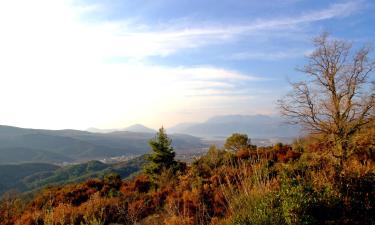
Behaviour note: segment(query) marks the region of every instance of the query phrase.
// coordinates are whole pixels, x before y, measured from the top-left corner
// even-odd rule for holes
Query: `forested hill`
[[[119,156],[140,155],[149,151],[148,141],[156,134],[124,131],[120,131],[108,133],[94,133],[85,131],[73,130],[51,130],[29,129],[7,126],[0,126],[0,164],[30,162],[42,162],[57,163],[83,161]],[[183,152],[189,150],[200,149],[207,146],[198,137],[187,135],[177,135],[170,135],[173,139],[173,145],[177,152]]]
[[[43,163],[31,163],[0,165],[0,196],[5,192],[12,190],[19,192],[22,192],[34,190],[47,186],[54,185],[61,185],[69,183],[74,183],[84,181],[90,178],[101,178],[112,173],[118,174],[124,179],[140,171],[145,162],[144,155],[124,162],[111,164],[107,164],[97,161],[91,161],[84,163],[74,165],[62,166],[62,167],[51,164]]]

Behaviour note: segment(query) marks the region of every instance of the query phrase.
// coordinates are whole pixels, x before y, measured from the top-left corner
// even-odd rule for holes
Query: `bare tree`
[[[292,122],[300,124],[310,133],[323,134],[333,142],[335,146],[331,149],[331,153],[339,159],[342,167],[351,153],[350,139],[364,126],[374,120],[375,85],[370,80],[370,76],[375,67],[375,61],[369,60],[370,46],[365,46],[355,52],[352,48],[352,44],[346,41],[329,38],[327,32],[315,38],[313,42],[316,49],[307,57],[308,62],[303,68],[298,69],[307,75],[307,80],[298,82],[292,83],[292,91],[283,99],[278,101],[282,114]]]

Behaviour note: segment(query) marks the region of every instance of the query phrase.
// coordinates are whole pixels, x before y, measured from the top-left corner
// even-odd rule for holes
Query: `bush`
[[[281,225],[286,224],[279,206],[280,203],[274,192],[271,192],[264,195],[255,194],[251,196],[243,196],[243,198],[238,198],[237,203],[238,205],[231,220],[227,222],[228,224],[239,225],[251,224],[258,225],[266,225],[277,224]]]
[[[344,216],[353,221],[363,221],[362,224],[371,224],[375,223],[375,173],[371,172],[362,175],[354,173],[342,174],[339,179],[338,187],[342,195],[344,207]]]

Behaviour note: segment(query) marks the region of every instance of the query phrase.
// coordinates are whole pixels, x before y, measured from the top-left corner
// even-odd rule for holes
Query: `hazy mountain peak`
[[[221,115],[210,118],[202,123],[187,125],[177,125],[169,130],[172,132],[177,133],[193,134],[196,136],[209,138],[214,137],[226,137],[233,133],[239,132],[248,134],[251,138],[263,138],[286,137],[297,137],[300,132],[299,127],[288,125],[282,122],[284,121],[280,116],[272,115],[264,115],[260,114],[254,115],[236,115]]]
[[[85,130],[92,133],[109,133],[114,132],[119,130],[115,129],[101,129],[92,127]]]
[[[156,130],[149,128],[141,124],[136,124],[132,125],[123,129],[125,131],[135,132],[148,133],[156,133]]]

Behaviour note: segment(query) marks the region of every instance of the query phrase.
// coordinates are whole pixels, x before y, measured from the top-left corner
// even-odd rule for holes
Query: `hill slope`
[[[60,167],[55,165],[43,163],[28,163],[12,165],[0,165],[0,195],[5,192],[11,190],[16,190],[20,192],[28,191],[51,185],[60,185],[70,183],[80,182],[88,179],[89,178],[102,178],[107,174],[114,172],[119,174],[122,178],[126,178],[135,173],[141,170],[145,162],[144,155],[124,162],[112,164],[107,164],[97,161],[91,161],[79,164]]]
[[[12,165],[0,165],[0,194],[10,189],[14,189],[18,191],[24,191],[28,189],[27,184],[23,182],[23,179],[29,176],[40,174],[40,175],[44,173],[44,175],[51,174],[59,168],[58,166],[50,164],[42,163],[24,163],[26,164]]]
[[[148,143],[149,140],[154,137],[154,133],[145,133],[124,131],[120,131],[109,133],[93,133],[85,131],[73,130],[52,130],[28,129],[6,126],[0,126],[0,164],[9,163],[40,162],[58,163],[69,162],[79,162],[83,161],[128,155],[142,155],[150,150]],[[177,152],[205,147],[199,138],[187,135],[170,135],[173,140],[173,144]]]

